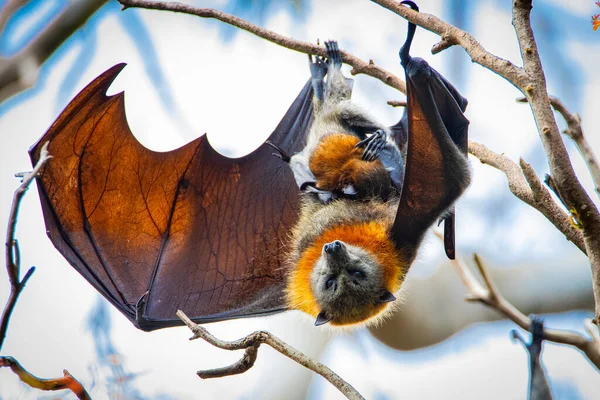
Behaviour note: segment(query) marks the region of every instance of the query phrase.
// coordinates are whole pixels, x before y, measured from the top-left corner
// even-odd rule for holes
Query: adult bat
[[[147,150],[133,137],[126,120],[122,93],[109,97],[104,94],[124,65],[120,64],[106,71],[77,95],[30,152],[33,164],[38,160],[41,144],[48,142],[52,161],[46,165],[37,179],[48,235],[59,251],[87,280],[140,329],[151,330],[181,324],[174,314],[180,308],[197,323],[274,313],[288,309],[301,309],[333,324],[352,324],[379,313],[385,305],[387,294],[379,287],[370,294],[378,303],[346,317],[331,309],[321,316],[323,309],[299,306],[298,299],[316,304],[305,286],[294,293],[295,272],[306,271],[312,257],[360,246],[343,242],[343,218],[338,229],[316,232],[312,242],[305,236],[306,245],[318,252],[298,254],[298,232],[309,231],[313,225],[305,225],[315,201],[299,190],[292,169],[273,156],[266,144],[244,157],[232,160],[217,153],[203,136],[175,151],[160,153]],[[468,122],[462,114],[467,101],[440,75],[421,60],[407,56],[416,26],[410,24],[408,37],[401,53],[408,86],[408,107],[404,118],[391,129],[400,138],[408,136],[406,155],[401,194],[384,206],[345,198],[330,202],[343,214],[344,206],[365,208],[364,225],[376,228],[362,236],[365,243],[380,242],[382,253],[368,255],[369,262],[380,263],[379,254],[394,271],[382,275],[383,282],[395,292],[413,260],[424,233],[451,206],[467,186],[470,177],[464,152]],[[293,154],[304,150],[313,117],[312,79],[304,87],[268,141]],[[350,283],[365,271],[351,272]],[[291,260],[303,257],[302,269]],[[336,306],[337,300],[331,296],[326,305]],[[345,264],[342,257],[335,264]]]

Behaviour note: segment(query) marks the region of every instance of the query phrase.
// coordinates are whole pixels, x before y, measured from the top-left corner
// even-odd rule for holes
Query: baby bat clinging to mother
[[[230,159],[213,150],[205,135],[178,149],[161,153],[148,150],[133,137],[125,116],[123,93],[107,97],[104,93],[125,65],[113,66],[81,91],[29,152],[34,165],[44,142],[54,159],[44,166],[37,180],[47,232],[54,245],[80,274],[140,329],[151,330],[182,324],[174,315],[179,308],[198,323],[270,314],[296,308],[316,317],[319,324],[349,325],[367,321],[382,312],[400,286],[426,230],[441,216],[445,216],[471,179],[466,158],[468,120],[462,115],[467,101],[438,73],[421,60],[408,55],[415,26],[410,23],[408,39],[401,51],[401,62],[406,71],[407,105],[403,119],[391,129],[363,122],[371,119],[343,119],[342,138],[329,133],[316,142],[316,150],[307,152],[311,128],[329,124],[324,117],[331,114],[327,98],[335,92],[319,85],[318,74],[309,80],[268,140],[293,155],[319,155],[319,145],[338,137],[350,152],[336,158],[325,151],[323,160],[300,162],[297,172],[271,155],[272,149],[265,144],[243,158]],[[340,61],[332,48],[327,67],[328,85],[333,85]],[[406,149],[403,169],[386,164],[398,156],[397,148]],[[378,178],[361,180],[359,171],[373,172]],[[343,167],[330,168],[330,160],[341,163]],[[323,65],[312,68],[324,75]],[[347,96],[335,104],[345,104]]]

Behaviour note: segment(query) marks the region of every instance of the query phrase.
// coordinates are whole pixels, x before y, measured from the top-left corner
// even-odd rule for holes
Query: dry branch
[[[123,9],[132,8],[139,8],[168,11],[198,16],[202,18],[212,18],[246,31],[266,40],[286,48],[311,55],[318,55],[326,58],[325,48],[311,43],[295,40],[266,29],[260,27],[238,17],[210,8],[199,8],[176,2],[148,1],[144,0],[117,0],[123,5]],[[352,67],[351,75],[364,74],[380,80],[387,85],[400,91],[406,94],[406,89],[405,82],[386,70],[376,65],[372,60],[366,62],[347,52],[342,50],[342,57],[344,62]]]
[[[547,156],[551,174],[561,195],[571,213],[576,215],[582,229],[586,253],[590,261],[595,301],[595,323],[598,323],[600,308],[600,215],[595,205],[579,181],[572,167],[569,156],[556,123],[550,103],[550,97],[547,92],[546,81],[530,21],[530,15],[532,7],[532,0],[514,0],[513,5],[513,24],[518,40],[525,71],[527,76],[526,85],[519,87],[526,97],[531,107],[538,130],[539,135]]]
[[[19,377],[21,381],[31,387],[45,391],[53,391],[67,389],[71,390],[76,395],[78,399],[85,400],[91,399],[89,395],[85,389],[67,370],[63,370],[64,377],[52,379],[42,379],[35,376],[30,373],[19,364],[19,362],[12,357],[4,357],[0,357],[0,367],[8,367]]]
[[[402,101],[390,100],[386,103],[389,105],[393,107],[405,107],[407,106],[407,102],[406,101]]]
[[[561,115],[567,124],[567,128],[562,133],[571,138],[576,145],[579,151],[587,165],[595,185],[596,192],[600,195],[600,166],[596,157],[583,133],[583,130],[581,124],[581,117],[577,114],[571,113],[558,97],[550,96],[550,103],[554,110],[561,114]],[[527,102],[527,98],[523,97],[516,100],[525,103]]]
[[[37,76],[41,65],[59,48],[61,44],[86,22],[107,0],[75,0],[25,47],[17,54],[8,58],[0,58],[0,103],[14,95],[33,86],[37,80]],[[12,8],[6,11],[11,12]]]
[[[9,217],[6,240],[6,266],[11,288],[10,294],[0,320],[0,349],[2,348],[11,314],[21,292],[29,279],[35,270],[35,267],[31,267],[27,272],[21,281],[19,277],[20,273],[20,260],[18,243],[15,238],[17,217],[21,201],[29,186],[40,170],[51,157],[47,152],[48,143],[45,143],[41,150],[39,160],[31,172],[23,176],[23,180],[20,186],[15,191]]]
[[[405,19],[425,29],[437,34],[441,37],[441,41],[432,47],[432,53],[437,53],[453,45],[458,45],[464,48],[472,61],[485,67],[502,76],[511,83],[519,88],[526,79],[525,73],[522,68],[518,67],[508,60],[499,57],[489,52],[470,34],[452,25],[445,22],[433,15],[421,12],[417,12],[400,4],[400,2],[393,0],[371,0],[374,2],[390,10]]]
[[[474,62],[479,64],[501,76],[520,90],[527,98],[533,112],[539,135],[547,155],[551,173],[568,207],[581,223],[585,248],[590,262],[592,272],[596,314],[594,320],[597,324],[600,315],[600,215],[597,208],[581,185],[572,167],[552,111],[544,73],[531,26],[530,17],[532,6],[532,0],[513,0],[513,22],[523,61],[523,67],[518,67],[511,62],[487,52],[470,34],[447,23],[432,15],[416,12],[392,0],[372,0],[378,4],[387,8],[404,18],[441,36],[442,42],[433,48],[437,51],[455,43],[464,48]]]
[[[224,341],[217,338],[211,334],[202,326],[191,321],[183,311],[178,310],[177,315],[188,327],[195,335],[189,340],[201,339],[216,347],[226,350],[245,350],[244,356],[238,362],[226,367],[203,371],[198,371],[198,374],[202,379],[220,377],[238,374],[245,372],[253,366],[257,356],[258,349],[261,344],[266,344],[297,363],[307,368],[320,375],[327,380],[345,395],[349,399],[365,399],[353,387],[325,365],[311,359],[299,351],[268,332],[264,331],[257,331],[238,340],[234,341]]]
[[[469,152],[479,159],[484,164],[489,165],[501,171],[506,175],[510,191],[518,198],[543,214],[568,240],[572,242],[585,254],[586,249],[581,231],[574,228],[570,221],[569,215],[553,200],[551,195],[546,186],[543,185],[530,165],[521,159],[520,166],[507,157],[496,153],[490,150],[484,145],[474,142],[469,142]]]
[[[484,285],[479,282],[459,256],[451,262],[455,267],[458,274],[470,293],[467,301],[479,302],[488,306],[496,310],[514,322],[524,330],[529,331],[531,324],[531,320],[504,298],[491,279],[486,268],[478,255],[474,253],[474,260],[483,279]],[[585,326],[591,336],[590,340],[582,335],[574,332],[552,329],[544,329],[544,339],[554,342],[573,346],[581,350],[597,369],[600,370],[600,338],[597,332],[597,327],[590,328],[590,322],[586,321]],[[436,236],[442,240],[442,235],[436,231]],[[595,329],[596,333],[592,333]]]

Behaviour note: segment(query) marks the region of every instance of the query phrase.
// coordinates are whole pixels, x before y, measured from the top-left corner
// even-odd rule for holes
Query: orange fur
[[[323,246],[327,243],[337,240],[356,246],[368,251],[379,263],[383,269],[383,281],[386,289],[393,293],[399,290],[403,278],[402,273],[404,263],[400,253],[388,237],[386,226],[378,222],[369,222],[350,225],[337,226],[326,231],[309,247],[303,253],[295,268],[290,275],[286,289],[289,308],[300,310],[314,317],[320,312],[320,308],[315,299],[311,287],[311,273],[322,252]],[[365,313],[364,321],[380,313],[386,308],[387,304],[377,304]],[[332,321],[332,325],[346,325],[358,323],[363,321]]]
[[[330,191],[341,190],[346,186],[351,184],[358,188],[363,181],[369,180],[369,176],[379,170],[380,173],[387,174],[382,164],[379,160],[372,162],[363,161],[362,156],[364,149],[353,147],[360,141],[357,137],[347,134],[334,134],[326,137],[322,140],[317,148],[312,154],[309,160],[309,167],[316,179],[317,188]]]

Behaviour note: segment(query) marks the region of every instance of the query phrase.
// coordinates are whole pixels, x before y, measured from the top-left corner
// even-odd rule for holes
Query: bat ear
[[[396,297],[390,292],[386,290],[382,293],[382,294],[376,301],[377,304],[382,304],[395,301],[396,299]]]
[[[314,324],[316,326],[324,325],[330,321],[331,321],[331,317],[328,316],[325,311],[321,311],[318,315]]]

